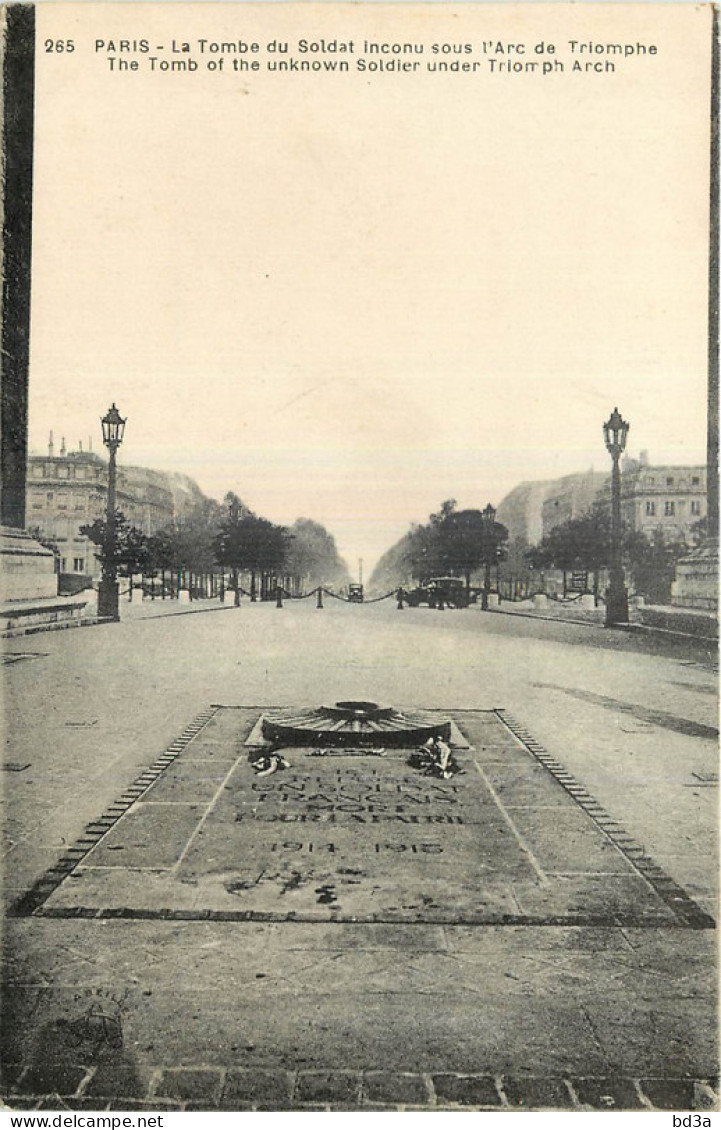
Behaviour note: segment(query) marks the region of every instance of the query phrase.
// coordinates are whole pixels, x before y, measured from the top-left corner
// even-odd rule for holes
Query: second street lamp
[[[612,460],[611,497],[611,543],[609,583],[606,593],[606,611],[605,626],[629,623],[628,596],[621,561],[621,486],[619,460],[625,448],[630,425],[621,416],[616,406],[609,419],[603,426],[604,441]]]
[[[106,514],[106,532],[103,553],[102,578],[99,584],[98,597],[98,616],[119,621],[119,597],[117,577],[116,497],[116,453],[123,440],[126,419],[122,418],[114,402],[106,415],[102,418],[103,442],[109,451],[108,490]]]
[[[484,580],[482,594],[482,610],[488,610],[491,583],[491,559],[494,543],[494,529],[496,514],[496,509],[489,502],[482,512],[484,543]]]
[[[240,512],[238,500],[234,498],[229,508],[229,519],[233,527],[233,536],[237,543],[237,530]],[[232,568],[232,586],[234,594],[234,606],[238,607],[240,603],[239,572],[236,564]],[[237,544],[234,551],[237,553]]]

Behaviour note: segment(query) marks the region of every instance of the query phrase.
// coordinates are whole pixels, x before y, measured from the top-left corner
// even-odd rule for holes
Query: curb
[[[630,634],[639,633],[663,638],[668,637],[696,642],[703,644],[713,644],[718,647],[720,640],[716,637],[684,632],[647,625],[632,623],[607,626],[600,622],[553,616],[546,616],[524,611],[510,612],[500,608],[484,610],[493,614],[508,615],[512,617],[536,619],[540,621],[560,623],[599,629],[605,631],[621,631]]]

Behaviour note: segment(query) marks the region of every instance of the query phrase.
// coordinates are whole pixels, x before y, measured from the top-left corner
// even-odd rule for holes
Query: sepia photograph
[[[710,1127],[718,1106],[718,9],[707,3],[193,2],[39,2],[2,5],[2,490],[0,500],[3,762],[2,959],[0,969],[0,1115],[9,1127],[161,1127],[227,1113],[480,1114],[664,1115],[664,1126]]]

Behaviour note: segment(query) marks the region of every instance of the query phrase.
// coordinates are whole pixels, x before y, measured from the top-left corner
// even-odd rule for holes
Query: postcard
[[[683,1112],[704,1127],[718,1104],[716,1040],[718,427],[718,63],[716,9],[688,3],[59,3],[4,6],[3,624],[5,648],[3,1101],[10,1111],[129,1112],[134,1126],[189,1112],[594,1112]]]

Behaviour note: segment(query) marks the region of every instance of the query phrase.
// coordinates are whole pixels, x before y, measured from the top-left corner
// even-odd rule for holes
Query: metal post
[[[627,591],[624,584],[624,575],[621,563],[621,507],[620,454],[613,454],[611,488],[612,499],[611,522],[611,560],[609,576],[609,584],[606,596],[606,612],[605,625],[610,626],[619,623],[628,623],[629,618]]]
[[[98,615],[119,622],[119,591],[117,577],[116,548],[117,544],[116,529],[116,448],[110,445],[109,453],[108,490],[106,516],[106,530],[102,579],[99,584],[98,595]]]
[[[399,587],[397,591],[397,606],[398,610],[404,610],[404,592],[402,587]]]
[[[282,586],[278,583],[276,586],[276,608],[282,608],[283,606],[282,598],[283,594]]]
[[[491,586],[490,577],[490,560],[486,560],[484,564],[484,579],[481,604],[482,610],[487,610],[489,605],[489,595]]]
[[[316,607],[319,609],[323,609],[322,588],[319,586],[317,590],[317,603]]]
[[[496,509],[489,502],[482,512],[482,517],[484,572],[484,580],[481,598],[481,610],[487,610],[489,602],[488,598],[491,586],[490,574],[492,549],[495,545],[495,525]]]
[[[628,423],[623,420],[616,407],[603,428],[605,445],[612,459],[611,492],[611,537],[609,583],[606,593],[606,609],[605,626],[629,623],[628,596],[624,583],[624,576],[621,561],[621,481],[619,460],[624,450],[629,429]]]

